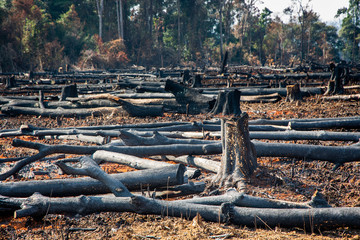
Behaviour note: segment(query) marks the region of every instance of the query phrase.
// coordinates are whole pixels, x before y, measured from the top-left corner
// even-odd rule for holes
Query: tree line
[[[340,9],[334,18],[342,18],[340,30],[321,21],[318,14],[310,7],[311,0],[292,0],[292,5],[283,10],[290,20],[285,22],[267,8],[259,9],[255,6],[259,0],[107,0],[60,0],[56,1],[46,0],[2,0],[0,4],[0,71],[54,70],[61,66],[73,66],[77,68],[102,68],[107,69],[120,68],[130,64],[159,67],[186,64],[202,67],[220,62],[224,52],[228,50],[230,63],[256,65],[281,65],[302,64],[309,61],[325,64],[334,61],[346,60],[356,63],[359,59],[360,23],[360,0],[349,0],[349,7]]]

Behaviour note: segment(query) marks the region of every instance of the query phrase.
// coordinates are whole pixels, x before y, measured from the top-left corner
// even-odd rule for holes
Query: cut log
[[[123,184],[122,182],[114,178],[103,171],[90,157],[85,156],[80,158],[81,168],[76,168],[66,165],[66,163],[59,161],[55,164],[58,166],[67,174],[78,175],[82,175],[89,176],[99,181],[103,184],[117,197],[128,197],[133,196],[129,191]]]
[[[324,208],[300,209],[282,209],[260,208],[252,208],[236,207],[229,203],[225,203],[220,206],[214,206],[186,203],[180,203],[177,201],[164,201],[146,198],[139,196],[116,198],[118,197],[88,197],[84,196],[68,198],[51,198],[45,197],[39,194],[35,194],[23,201],[22,205],[18,199],[2,198],[1,202],[5,204],[20,205],[21,209],[16,211],[14,215],[15,218],[30,216],[43,216],[47,214],[60,214],[83,215],[100,212],[133,212],[143,214],[155,214],[163,216],[186,217],[192,220],[196,215],[200,215],[205,221],[233,223],[232,224],[251,227],[298,227],[302,229],[309,230],[316,228],[327,228],[350,227],[359,228],[360,208],[354,207]]]
[[[360,129],[360,119],[347,119],[341,120],[343,119],[335,120],[337,119],[333,120],[321,121],[308,122],[304,122],[290,121],[288,127],[289,125],[289,129],[300,130],[307,129],[305,130],[318,129],[332,129],[337,128],[356,129]]]
[[[220,205],[224,203],[230,203],[234,205],[239,207],[262,208],[275,208],[279,209],[284,208],[326,208],[331,207],[324,198],[320,192],[316,191],[310,201],[302,203],[291,202],[287,201],[271,199],[266,199],[264,198],[251,196],[244,193],[240,193],[233,189],[229,189],[225,194],[217,196],[213,196],[197,198],[182,200],[177,200],[181,202],[208,205]]]
[[[337,100],[352,101],[352,100],[359,101],[360,99],[360,94],[351,94],[349,95],[344,95],[328,96],[323,96],[321,99],[324,101],[333,101]]]
[[[144,146],[149,145],[160,145],[181,144],[207,144],[216,143],[216,141],[201,140],[193,139],[177,139],[169,138],[163,135],[156,131],[155,131],[151,137],[143,137],[139,136],[127,131],[120,130],[120,137],[126,145],[131,146],[138,146],[140,145]]]
[[[301,159],[306,160],[318,160],[327,161],[336,164],[343,164],[347,162],[360,161],[360,148],[353,147],[349,146],[341,147],[321,146],[317,145],[297,144],[266,143],[261,142],[257,141],[253,141],[256,151],[258,157],[276,157],[285,157]]]
[[[184,156],[176,157],[168,156],[166,157],[170,160],[183,163],[189,165],[203,169],[216,173],[219,172],[220,167],[220,163],[212,160],[191,156],[187,155],[189,156]]]
[[[23,181],[19,182],[6,182],[0,183],[0,195],[12,197],[27,197],[36,192],[38,192],[46,196],[60,197],[67,196],[90,195],[110,193],[109,189],[97,180],[87,177],[83,177],[81,178],[46,180]],[[180,164],[179,164],[161,168],[114,174],[109,174],[114,178],[120,181],[131,191],[137,191],[148,186],[151,189],[162,187],[177,185],[180,185],[184,183],[184,177],[185,167]]]
[[[304,131],[289,130],[285,131],[278,131],[274,132],[268,131],[260,132],[262,131],[256,131],[250,132],[250,139],[259,139],[280,140],[310,140],[333,141],[351,141],[358,142],[360,137],[360,132],[342,132],[320,131]]]
[[[40,159],[52,154],[57,153],[84,154],[92,154],[98,150],[105,150],[139,156],[164,155],[182,155],[186,154],[197,155],[212,154],[219,151],[219,146],[214,144],[202,145],[173,144],[173,145],[145,146],[138,147],[128,146],[113,146],[109,145],[105,146],[81,146],[59,145],[54,146],[15,139],[13,141],[13,146],[18,147],[24,147],[29,148],[36,149],[40,152],[32,156],[26,158],[16,163],[15,166],[8,171],[4,173],[0,174],[0,180],[3,180],[15,174],[25,166]]]
[[[274,103],[280,100],[281,100],[281,96],[277,93],[273,93],[275,94],[262,95],[246,96],[241,96],[240,99],[241,102],[260,103],[264,103],[267,102]]]
[[[168,166],[172,165],[172,164],[164,162],[145,159],[130,155],[126,154],[112,152],[108,151],[100,150],[101,151],[96,151],[92,156],[95,161],[100,162],[110,162],[114,163],[123,164],[131,167],[137,169],[144,169],[159,168]],[[196,178],[197,177],[201,174],[199,170],[197,169],[187,167],[186,170],[185,175],[190,179]]]
[[[96,116],[100,116],[114,114],[122,114],[129,115],[135,117],[151,117],[162,116],[163,112],[161,107],[137,106],[129,103],[119,107],[103,107],[99,108],[67,109],[60,108],[54,109],[28,108],[24,107],[12,106],[1,107],[1,112],[8,115],[32,115],[46,117],[79,117]]]

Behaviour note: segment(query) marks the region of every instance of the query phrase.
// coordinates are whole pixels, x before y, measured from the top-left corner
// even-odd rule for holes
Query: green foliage
[[[360,60],[359,46],[360,40],[360,0],[349,0],[349,7],[347,8],[339,9],[337,16],[344,14],[345,16],[342,22],[341,28],[339,33],[342,40],[344,44],[344,53],[347,59],[355,62]]]
[[[360,0],[349,0],[349,8],[339,9],[338,14],[344,16],[339,37],[337,29],[320,21],[318,16],[308,5],[304,6],[297,0],[293,1],[296,6],[284,10],[290,17],[290,22],[286,23],[273,16],[270,10],[266,8],[260,11],[251,0],[240,0],[122,0],[123,25],[124,39],[118,40],[118,18],[116,1],[105,1],[104,7],[102,40],[96,36],[99,20],[95,0],[2,0],[0,4],[0,65],[2,71],[38,69],[56,69],[63,64],[71,64],[79,67],[110,68],[122,67],[126,64],[134,64],[159,67],[178,64],[192,64],[200,66],[214,64],[218,65],[220,58],[220,40],[222,39],[224,48],[229,51],[229,62],[251,64],[287,65],[293,63],[302,63],[305,59],[325,64],[331,61],[340,60],[340,54],[350,60],[358,61],[360,57],[359,51],[360,35]],[[220,36],[220,25],[222,29],[222,36]],[[220,5],[222,10],[220,19]]]

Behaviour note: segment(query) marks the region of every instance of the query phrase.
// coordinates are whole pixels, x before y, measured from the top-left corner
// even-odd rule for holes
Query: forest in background
[[[342,59],[354,63],[359,60],[360,22],[360,0],[349,0],[349,8],[338,9],[337,17],[342,18],[340,29],[320,21],[319,16],[310,6],[311,1],[293,0],[293,5],[283,10],[291,19],[285,23],[268,9],[258,9],[255,4],[258,0],[104,0],[1,0],[0,5],[0,71],[5,72],[34,70],[39,71],[48,70],[52,71],[67,65],[79,69],[108,69],[121,68],[132,64],[150,67],[160,67],[182,65],[188,65],[202,67],[220,62],[225,51],[229,51],[229,62],[235,64],[281,66],[293,64],[302,64],[308,61],[326,64],[332,61],[338,62]]]

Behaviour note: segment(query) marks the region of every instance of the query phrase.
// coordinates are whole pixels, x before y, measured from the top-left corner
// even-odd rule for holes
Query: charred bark
[[[248,126],[248,115],[243,112],[239,118],[228,120],[222,120],[222,149],[223,153],[220,168],[216,176],[213,181],[213,184],[219,185],[220,187],[224,186],[228,188],[231,187],[235,187],[240,190],[243,190],[244,186],[244,179],[249,178],[253,172],[257,167],[257,163],[255,147],[253,145],[250,141]]]
[[[197,91],[195,90],[174,82],[170,80],[166,80],[165,90],[168,91],[172,92],[175,96],[177,102],[182,105],[188,105],[189,107],[189,114],[205,113],[209,111],[213,106],[214,102],[214,100],[210,98],[203,95]]]
[[[241,114],[240,105],[240,100],[241,92],[237,90],[233,90],[235,91],[223,91],[219,92],[217,99],[213,108],[210,112],[210,114],[215,115],[222,114],[223,116],[228,115],[232,115],[237,116]]]

